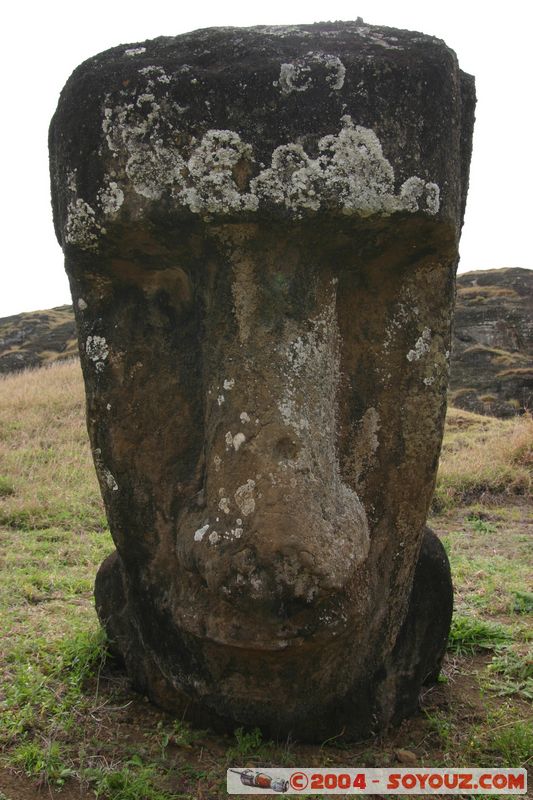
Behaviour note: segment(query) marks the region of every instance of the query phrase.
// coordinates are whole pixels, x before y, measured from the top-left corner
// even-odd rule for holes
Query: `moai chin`
[[[161,706],[215,727],[259,726],[268,734],[319,740],[341,733],[360,738],[414,711],[421,686],[438,675],[451,619],[452,591],[448,560],[436,537],[424,528],[437,468],[445,412],[455,274],[468,178],[474,106],[473,79],[459,71],[455,54],[437,38],[364,24],[360,21],[284,27],[220,28],[114,48],[78,66],[64,89],[49,132],[55,231],[64,251],[77,320],[91,444],[116,552],[99,568],[95,592],[98,614],[136,687]]]

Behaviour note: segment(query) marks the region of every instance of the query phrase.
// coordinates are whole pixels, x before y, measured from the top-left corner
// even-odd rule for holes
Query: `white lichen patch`
[[[221,498],[219,502],[218,507],[224,514],[229,514],[230,512],[230,503],[229,498],[225,497],[221,497]]]
[[[220,407],[225,402],[225,398],[223,394],[217,396],[217,403]]]
[[[256,596],[259,597],[263,594],[263,581],[261,577],[256,573],[252,573],[249,579],[250,593],[252,597]]]
[[[103,467],[102,472],[105,482],[109,489],[113,491],[118,491],[119,487],[114,477],[111,472],[107,469]]]
[[[413,213],[419,210],[422,202],[422,209],[433,215],[439,211],[440,205],[440,190],[437,184],[425,182],[422,179],[415,176],[410,178],[405,181],[400,190],[400,200],[404,207],[400,210],[408,211]]]
[[[282,63],[278,80],[275,84],[279,86],[281,93],[287,95],[293,92],[301,92],[306,90],[311,84],[311,80],[309,74],[312,71],[306,63]]]
[[[95,210],[87,203],[81,199],[77,198],[69,203],[65,228],[65,241],[84,250],[97,251],[100,237],[105,231],[97,220]]]
[[[161,113],[161,107],[151,92],[143,92],[138,97],[132,96],[131,101],[112,106],[108,95],[103,112],[102,130],[108,147],[114,157],[122,162],[123,168],[135,191],[141,196],[154,200],[160,199],[163,192],[177,186],[178,193],[183,187],[182,173],[185,169],[185,162],[177,147],[169,142],[163,143],[163,136],[167,129]],[[154,81],[148,80],[149,87]]]
[[[243,211],[256,211],[258,206],[258,198],[247,192],[242,192],[237,183],[238,173],[253,163],[253,148],[241,140],[239,134],[228,130],[210,130],[203,137],[201,142],[194,150],[187,163],[187,184],[179,194],[179,200],[194,213],[207,213]]]
[[[102,128],[107,145],[137,193],[148,200],[159,200],[166,191],[172,201],[196,214],[207,216],[240,212],[254,213],[262,205],[284,207],[298,218],[307,212],[321,209],[341,209],[344,213],[365,216],[380,213],[386,215],[399,211],[437,213],[440,207],[439,186],[416,176],[407,179],[396,193],[393,168],[383,153],[380,141],[374,131],[354,124],[350,116],[342,116],[340,132],[323,137],[318,144],[319,155],[313,159],[297,142],[280,145],[272,152],[271,163],[250,180],[255,168],[254,149],[233,130],[208,129],[199,142],[190,136],[176,135],[180,115],[186,111],[166,97],[156,99],[152,90],[156,79],[163,76],[154,68],[146,68],[147,90],[132,95],[130,101],[113,106],[108,95],[103,112]],[[303,60],[282,65],[279,84],[284,94],[305,91],[317,69],[334,92],[344,84],[345,68],[339,58],[326,53],[309,53]],[[80,237],[79,228],[84,229],[86,242],[93,246],[97,238],[95,211],[83,205],[71,211],[70,235]],[[115,214],[122,202],[124,191],[117,180],[99,194],[100,206],[104,214]]]
[[[77,191],[77,169],[73,169],[75,170],[71,170],[67,173],[66,180],[68,191],[75,195]]]
[[[144,103],[148,103],[154,107],[155,97],[153,93],[149,92],[145,92],[140,94],[139,94],[136,101],[136,105],[140,108]],[[155,107],[159,109],[159,105]]]
[[[223,383],[223,388],[229,391],[230,390],[234,388],[235,384],[235,380],[236,379],[233,378],[229,379],[225,379]]]
[[[240,413],[240,419],[243,424],[249,423],[250,422],[250,418],[248,414],[244,411]]]
[[[118,212],[124,201],[124,193],[116,181],[110,181],[107,186],[98,192],[98,199],[101,208],[105,216],[113,216]]]
[[[208,539],[211,545],[212,544],[217,544],[220,540],[221,538],[217,531],[213,531],[209,534]]]
[[[425,327],[422,332],[421,336],[417,340],[413,348],[407,353],[406,357],[409,362],[417,361],[429,352],[431,344],[431,330],[427,327]]]
[[[124,51],[124,55],[125,55],[129,57],[133,57],[139,55],[140,55],[146,52],[146,48],[141,46],[142,47],[129,48]]]
[[[281,38],[289,37],[287,36],[302,38],[308,38],[314,35],[311,32],[296,25],[288,25],[284,26],[256,26],[257,31]]]
[[[255,500],[254,495],[256,484],[255,480],[249,479],[246,483],[238,487],[234,495],[235,502],[241,512],[246,517],[255,511]]]
[[[309,89],[314,83],[323,79],[332,90],[337,91],[341,89],[344,84],[346,69],[338,57],[330,54],[312,51],[291,63],[281,63],[279,79],[273,83],[278,87],[283,95],[289,95],[295,92],[303,92]]]
[[[120,490],[118,484],[115,478],[109,469],[103,463],[101,448],[94,448],[93,452],[93,456],[96,469],[98,475],[101,483],[103,483],[105,487],[113,492]]]
[[[337,56],[328,55],[324,55],[324,60],[327,66],[327,70],[326,81],[332,90],[338,91],[343,88],[346,73],[346,69],[344,65]]]
[[[225,435],[226,450],[233,448],[236,453],[242,445],[246,440],[246,436],[241,432],[239,432],[234,435],[229,430]]]
[[[246,437],[242,432],[238,432],[233,438],[233,446],[235,451],[238,451],[242,444],[246,441]]]
[[[104,337],[95,335],[96,336],[88,336],[85,345],[85,351],[88,358],[89,358],[94,362],[104,362],[107,358],[109,354],[109,348],[105,338]]]
[[[440,188],[435,182],[426,182],[425,187],[426,193],[425,197],[426,209],[429,213],[433,215],[437,214],[440,208]]]
[[[88,306],[87,305],[86,301],[82,298],[80,297],[77,302],[77,304],[78,308],[82,311],[86,310]]]
[[[393,49],[400,50],[404,48],[401,45],[397,44],[399,38],[392,35],[386,35],[377,31],[371,26],[365,24],[362,18],[358,17],[355,27],[355,31],[361,38],[366,39],[371,43],[387,49]],[[420,38],[419,41],[427,41],[427,38]]]
[[[251,189],[262,201],[283,205],[298,216],[305,210],[317,210],[321,207],[335,208],[340,206],[345,213],[356,213],[364,217],[379,213],[386,215],[400,211],[414,212],[420,210],[420,201],[425,198],[425,206],[421,209],[433,214],[437,212],[439,207],[438,188],[435,184],[428,184],[416,176],[405,181],[399,193],[395,195],[394,170],[384,155],[379,139],[371,129],[354,125],[350,116],[346,115],[341,120],[343,126],[338,134],[325,136],[318,142],[319,156],[315,159],[308,156],[301,145],[295,144],[282,145],[273,152],[271,167],[262,171],[250,184]]]
[[[193,536],[194,540],[198,542],[202,540],[209,528],[210,527],[208,523],[205,524],[205,525],[195,531]]]
[[[181,184],[181,177],[184,166],[184,162],[176,149],[164,147],[160,142],[155,142],[151,145],[141,146],[129,156],[126,166],[126,173],[130,179],[136,192],[147,199],[156,200],[160,199],[166,189]]]
[[[144,76],[148,76],[152,79],[154,79],[158,82],[164,84],[169,84],[171,81],[171,77],[165,71],[163,67],[155,65],[149,65],[149,66],[139,69],[139,74]],[[153,81],[148,80],[148,86],[153,85]]]
[[[321,166],[318,161],[310,158],[300,144],[288,144],[276,148],[272,155],[271,167],[264,170],[251,182],[250,187],[260,200],[267,203],[283,206],[299,215],[304,209],[316,211],[320,208],[323,177]]]

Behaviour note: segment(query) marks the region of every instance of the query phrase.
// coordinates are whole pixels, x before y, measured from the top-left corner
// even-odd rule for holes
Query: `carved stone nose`
[[[261,726],[266,732],[322,740],[342,730],[360,737],[413,711],[423,680],[439,672],[451,616],[451,582],[445,553],[424,527],[435,479],[444,419],[457,248],[466,197],[474,105],[473,80],[460,72],[453,52],[433,37],[365,25],[360,21],[283,28],[215,29],[109,50],[78,67],[64,89],[49,132],[54,218],[72,288],[87,397],[88,428],[116,553],[101,566],[95,589],[98,614],[136,686],[159,704],[210,724]]]

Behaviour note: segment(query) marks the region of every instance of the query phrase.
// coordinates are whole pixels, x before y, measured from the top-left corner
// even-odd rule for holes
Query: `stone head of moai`
[[[114,48],[78,66],[64,89],[49,132],[55,226],[71,283],[87,397],[87,419],[93,454],[116,551],[99,569],[95,591],[98,614],[136,687],[160,705],[215,727],[260,726],[265,732],[318,741],[341,732],[356,738],[398,721],[415,709],[422,684],[438,675],[450,624],[452,593],[448,561],[436,537],[424,528],[438,464],[446,400],[455,273],[468,178],[474,105],[473,80],[459,70],[454,52],[433,37],[358,22],[286,27],[220,28]]]

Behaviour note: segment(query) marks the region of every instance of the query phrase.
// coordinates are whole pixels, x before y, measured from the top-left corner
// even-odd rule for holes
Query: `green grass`
[[[445,749],[452,747],[454,736],[454,725],[449,716],[441,711],[436,711],[426,711],[425,714],[429,724],[429,728],[431,732],[436,738],[439,745]]]
[[[518,591],[513,591],[513,599],[512,610],[517,614],[533,614],[533,593],[524,591]]]
[[[473,512],[467,516],[467,519],[470,524],[471,528],[475,531],[479,533],[486,534],[495,534],[497,529],[495,525],[487,521],[479,515],[479,512]]]
[[[528,622],[529,594],[525,588],[531,585],[532,575],[530,551],[531,547],[531,536],[522,534],[521,516],[527,515],[527,509],[490,509],[490,520],[479,518],[479,505],[466,513],[462,526],[446,531],[445,546],[453,564],[453,573],[456,591],[455,604],[457,613],[471,615],[482,613],[490,617],[514,617],[513,622],[520,623],[521,616],[526,627]]]
[[[47,640],[39,638],[12,650],[6,658],[7,683],[0,704],[2,715],[0,726],[0,742],[10,743],[31,731],[33,735],[40,734],[46,737],[52,730],[66,732],[76,723],[76,717],[85,711],[92,698],[83,692],[88,679],[98,674],[106,657],[105,636],[98,626],[93,625],[93,630],[83,630],[52,644]]]
[[[472,654],[481,650],[494,650],[512,640],[512,632],[502,625],[472,617],[457,615],[453,617],[448,646],[450,651],[458,655]]]
[[[3,476],[0,476],[0,498],[7,497],[13,495],[15,491],[13,483],[7,478]]]
[[[40,744],[34,740],[17,745],[11,755],[11,763],[16,767],[20,767],[28,777],[36,778],[39,784],[61,787],[75,772],[66,764],[60,745],[56,742],[51,742]]]
[[[533,726],[531,718],[522,719],[514,717],[511,705],[506,705],[489,714],[485,725],[474,728],[473,734],[465,746],[464,757],[479,766],[496,767],[521,767],[530,762],[533,751]]]
[[[129,760],[121,769],[91,769],[84,772],[84,777],[94,791],[95,797],[107,800],[173,800],[179,796],[156,788],[155,783],[157,778],[155,765],[151,764],[145,765],[139,757]]]
[[[504,724],[501,728],[487,733],[485,737],[485,743],[486,749],[494,754],[494,758],[505,767],[523,766],[530,759],[533,753],[533,727],[530,721],[518,721],[508,725]]]
[[[228,763],[241,765],[246,763],[250,760],[264,755],[264,745],[262,735],[260,730],[256,728],[246,733],[243,728],[239,728],[234,731],[235,742],[233,746],[228,749],[227,754]]]
[[[194,729],[186,722],[180,719],[174,719],[170,725],[165,725],[161,720],[157,725],[156,733],[159,738],[162,757],[165,757],[165,753],[168,747],[172,746],[180,748],[191,749],[196,743],[200,739],[205,735],[204,731]]]
[[[509,647],[504,649],[492,658],[491,662],[487,669],[488,678],[487,687],[501,696],[518,695],[529,701],[533,701],[533,647],[529,646],[522,651]]]

